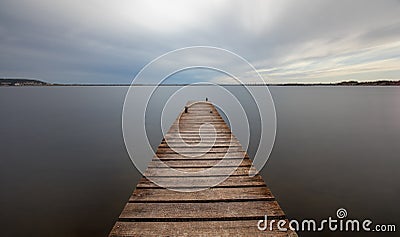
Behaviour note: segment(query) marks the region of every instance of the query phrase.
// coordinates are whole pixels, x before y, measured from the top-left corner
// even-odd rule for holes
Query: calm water
[[[22,88],[0,88],[0,221],[2,228],[2,236],[106,236],[141,176],[132,164],[124,146],[121,128],[121,114],[126,87],[26,87]],[[400,87],[274,87],[270,89],[274,99],[278,118],[277,137],[270,159],[261,173],[289,218],[302,219],[306,218],[325,219],[330,216],[335,216],[337,208],[346,208],[350,218],[371,219],[376,223],[396,224],[398,229],[400,225],[400,206],[398,202],[400,194],[400,171]],[[150,135],[151,144],[156,147],[162,138],[157,128]],[[300,236],[343,236],[341,232],[312,234],[300,232]],[[254,141],[250,141],[249,154],[254,153]],[[257,123],[251,123],[251,131],[257,131]],[[171,87],[163,89],[165,94],[171,93]]]

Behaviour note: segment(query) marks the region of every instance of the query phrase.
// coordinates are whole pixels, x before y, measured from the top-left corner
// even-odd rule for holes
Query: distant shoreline
[[[332,83],[288,83],[266,84],[244,84],[247,86],[297,86],[301,87],[320,86],[400,86],[400,80],[380,80],[378,81],[370,81],[366,82],[352,81],[347,81]],[[15,87],[38,86],[63,86],[67,87],[74,86],[72,87],[83,86],[93,86],[97,87],[102,86],[108,87],[117,86],[132,86],[129,84],[68,84],[54,83],[50,83],[35,79],[26,79],[20,78],[16,79],[12,78],[5,78],[0,80],[0,87]],[[160,86],[185,86],[189,85],[194,86],[206,86],[210,84],[163,84]],[[222,86],[243,86],[238,84],[219,84]],[[137,86],[155,86],[155,84],[134,84]]]

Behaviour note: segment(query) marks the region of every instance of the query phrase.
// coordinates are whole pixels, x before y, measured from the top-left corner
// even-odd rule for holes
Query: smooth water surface
[[[141,176],[132,164],[124,146],[121,127],[121,116],[126,87],[22,87],[18,88],[0,88],[0,222],[2,226],[2,236],[107,236],[115,221]],[[337,208],[346,208],[350,218],[369,219],[382,224],[400,224],[398,198],[400,194],[399,173],[400,143],[400,87],[270,87],[277,113],[277,136],[271,156],[261,173],[289,218],[300,220],[306,218],[325,219],[336,214]],[[156,148],[163,137],[161,131],[156,127],[149,132],[151,144]],[[298,233],[302,236],[343,236],[341,232]],[[253,155],[257,141],[250,140],[249,155]],[[160,96],[171,93],[172,87],[160,88]],[[251,129],[255,135],[261,124],[250,122]],[[257,117],[253,110],[249,108],[250,117]],[[149,125],[158,121],[149,116]],[[364,232],[357,236],[365,236]]]

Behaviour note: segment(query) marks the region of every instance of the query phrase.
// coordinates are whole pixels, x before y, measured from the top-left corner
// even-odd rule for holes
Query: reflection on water
[[[125,150],[121,128],[121,114],[126,87],[32,87],[28,88],[0,88],[0,188],[0,221],[2,225],[2,236],[106,236],[141,175],[133,166]],[[400,87],[271,87],[271,92],[275,102],[278,121],[276,141],[270,158],[261,173],[288,216],[300,220],[304,218],[324,219],[335,214],[336,210],[341,207],[346,208],[351,218],[370,218],[376,223],[391,223],[400,224],[398,198],[400,194],[399,178],[400,130],[400,110],[398,104],[400,100]],[[150,133],[150,141],[155,148],[162,139],[161,130],[156,127]],[[316,234],[300,233],[301,236],[343,236],[343,232]],[[257,141],[250,139],[249,154],[253,156]],[[171,92],[171,87],[160,88],[160,97]],[[250,129],[255,134],[258,128],[257,122],[250,122]],[[254,117],[252,106],[248,105],[249,117]],[[248,103],[244,95],[242,103]],[[157,124],[150,119],[149,124]]]

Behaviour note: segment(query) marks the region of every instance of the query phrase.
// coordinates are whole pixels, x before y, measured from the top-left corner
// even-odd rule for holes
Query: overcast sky
[[[271,83],[288,82],[329,82],[347,80],[359,80],[400,79],[400,0],[354,0],[342,1],[334,0],[326,1],[322,0],[230,1],[131,1],[100,1],[84,0],[55,1],[3,0],[0,3],[0,77],[22,77],[37,78],[50,82],[73,83],[129,83],[143,66],[162,54],[178,48],[199,45],[206,45],[224,48],[240,55],[249,61],[262,74],[266,81]],[[222,77],[211,73],[205,73],[201,80],[219,82]],[[189,73],[184,73],[175,82],[191,82]]]

